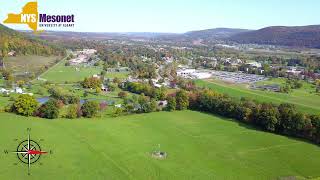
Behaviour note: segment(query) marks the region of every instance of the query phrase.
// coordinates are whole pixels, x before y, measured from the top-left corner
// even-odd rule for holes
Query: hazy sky
[[[75,28],[47,29],[48,30],[66,30],[88,32],[175,32],[179,33],[188,31],[220,27],[237,28],[258,29],[266,26],[281,25],[286,25],[290,26],[301,25],[320,24],[320,1],[318,0],[220,0],[38,0],[39,12],[53,15],[60,14],[75,14]],[[19,13],[24,5],[33,0],[2,0],[0,3],[0,18],[1,24],[6,17],[8,13]],[[28,29],[26,25],[17,25],[19,26],[6,25],[16,29]]]

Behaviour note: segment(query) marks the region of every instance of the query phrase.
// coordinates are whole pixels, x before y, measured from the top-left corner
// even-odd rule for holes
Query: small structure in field
[[[152,152],[151,155],[153,158],[158,159],[166,159],[167,157],[167,153],[163,151],[160,150],[160,144],[158,144],[158,150]]]
[[[155,151],[153,152],[152,153],[152,157],[156,159],[166,159],[167,155],[167,154],[168,153],[159,151]]]

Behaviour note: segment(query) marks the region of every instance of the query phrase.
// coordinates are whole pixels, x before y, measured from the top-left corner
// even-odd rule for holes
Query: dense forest
[[[7,56],[9,52],[13,52],[13,51],[18,55],[41,55],[45,56],[54,55],[60,55],[64,54],[64,50],[54,45],[42,40],[35,37],[30,37],[21,33],[11,29],[1,24],[0,25],[0,56]]]
[[[289,27],[281,26],[269,27],[254,31],[251,31],[237,34],[232,36],[229,40],[244,44],[266,44],[273,45],[292,46],[297,47],[316,48],[320,48],[320,25],[314,25],[312,26]]]

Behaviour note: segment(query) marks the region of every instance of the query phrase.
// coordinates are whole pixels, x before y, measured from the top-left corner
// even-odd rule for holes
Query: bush
[[[82,105],[81,109],[84,117],[86,117],[91,118],[96,116],[98,112],[99,108],[99,103],[95,101],[87,101]]]
[[[118,108],[116,107],[113,112],[112,115],[113,117],[117,117],[123,114],[123,109],[122,108]]]
[[[22,94],[15,100],[12,106],[11,111],[16,112],[18,114],[26,116],[30,116],[34,113],[38,106],[38,103],[36,99],[32,96],[26,94]]]
[[[48,101],[39,108],[37,112],[37,116],[44,118],[50,119],[54,119],[59,117],[59,109],[57,100],[51,99]]]
[[[167,99],[167,105],[166,110],[169,111],[174,111],[176,108],[176,101],[175,97],[171,96],[168,96]]]
[[[177,103],[176,109],[179,110],[186,110],[189,106],[189,98],[187,92],[183,90],[181,90],[177,92],[176,95],[176,105]]]
[[[73,119],[81,117],[82,115],[81,107],[77,104],[71,104],[67,109],[67,111],[66,118]]]

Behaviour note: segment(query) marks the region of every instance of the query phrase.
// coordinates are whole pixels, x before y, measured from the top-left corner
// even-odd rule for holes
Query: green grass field
[[[27,176],[27,166],[22,164],[14,165],[17,160],[16,154],[1,154],[0,169],[0,179],[118,179],[182,179],[238,179],[251,180],[276,179],[280,177],[297,176],[314,178],[320,176],[320,148],[315,145],[305,142],[256,130],[252,128],[239,123],[199,112],[184,111],[182,112],[164,112],[126,116],[115,118],[68,120],[64,119],[48,120],[30,117],[28,118],[0,112],[0,118],[2,122],[0,131],[1,153],[5,149],[14,151],[18,143],[14,138],[25,139],[27,133],[26,128],[31,128],[31,138],[35,140],[44,139],[41,145],[43,150],[53,150],[53,154],[42,156],[39,163],[31,166],[31,176]],[[166,160],[155,160],[149,154],[158,148],[158,144],[161,144],[161,150],[169,153]]]
[[[61,59],[61,57],[55,56],[46,57],[42,56],[36,56],[32,55],[34,56],[22,56],[10,57],[6,57],[4,60],[6,68],[13,71],[15,73],[19,73],[32,72],[37,73],[39,72],[42,67],[43,69],[45,65],[46,66],[54,64],[56,61]]]
[[[304,86],[300,89],[294,90],[288,94],[284,93],[268,92],[269,91],[254,90],[250,89],[244,85],[230,84],[215,80],[196,80],[196,84],[201,87],[207,87],[215,90],[221,93],[224,93],[236,98],[244,97],[248,97],[256,100],[262,102],[270,102],[278,104],[283,103],[288,103],[295,104],[298,108],[300,110],[304,112],[311,113],[320,113],[320,96],[313,93],[313,89],[310,84],[304,83]],[[269,84],[276,83],[282,83],[283,80],[271,80],[271,82],[266,81],[261,83]]]
[[[87,77],[91,76],[95,74],[100,74],[102,70],[102,68],[100,67],[78,67],[79,69],[79,71],[76,70],[76,67],[72,66],[65,66],[63,62],[61,62],[52,68],[48,71],[42,74],[40,77],[49,81],[57,83],[64,83],[65,81],[72,82],[82,81],[85,77]]]
[[[42,78],[52,82],[59,83],[64,83],[65,81],[72,82],[76,82],[84,80],[84,78],[89,77],[95,74],[100,74],[103,69],[99,66],[86,67],[80,66],[65,66],[65,61],[61,61],[61,62],[57,64],[46,72],[41,75],[40,78]],[[128,76],[128,72],[107,72],[106,77],[107,78],[113,78],[117,77],[122,79],[127,77]],[[80,70],[76,70],[77,67]]]

